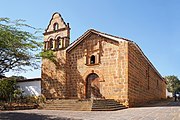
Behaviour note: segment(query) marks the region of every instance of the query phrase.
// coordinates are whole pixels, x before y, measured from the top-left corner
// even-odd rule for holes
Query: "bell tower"
[[[44,38],[44,50],[52,50],[56,51],[62,49],[64,49],[69,46],[70,40],[70,30],[69,23],[66,24],[60,14],[56,12],[56,13],[53,14],[48,26],[44,33],[43,32]]]
[[[49,99],[66,98],[67,94],[66,86],[67,80],[67,72],[68,70],[67,65],[68,67],[66,49],[69,45],[70,39],[70,28],[68,23],[65,23],[63,19],[59,13],[54,13],[47,27],[47,28],[43,34],[44,36],[44,50],[52,50],[55,57],[53,61],[49,59],[45,59],[47,58],[42,59],[41,72],[41,76],[42,82],[41,80],[42,93],[45,97]]]

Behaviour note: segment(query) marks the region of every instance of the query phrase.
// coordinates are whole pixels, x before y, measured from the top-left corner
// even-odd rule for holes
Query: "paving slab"
[[[117,111],[69,111],[51,110],[38,110],[36,109],[32,110],[28,110],[8,111],[0,111],[0,120],[180,120],[180,102],[168,101],[164,101],[157,103],[149,105],[151,104],[149,104],[147,105],[142,107],[130,108]]]

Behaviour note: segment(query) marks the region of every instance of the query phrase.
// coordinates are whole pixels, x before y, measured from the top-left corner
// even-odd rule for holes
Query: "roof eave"
[[[67,52],[71,51],[71,50],[77,46],[83,39],[92,33],[99,35],[99,36],[107,38],[113,40],[120,42],[121,41],[128,41],[129,43],[130,40],[123,38],[119,37],[104,33],[97,31],[93,29],[90,29],[88,30],[81,36],[70,45],[68,45],[70,46],[66,48]],[[117,40],[118,39],[120,40]]]

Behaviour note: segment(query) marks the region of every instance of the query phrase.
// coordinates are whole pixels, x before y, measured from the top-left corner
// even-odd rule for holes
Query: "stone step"
[[[77,101],[71,101],[67,100],[69,101],[46,101],[47,104],[53,104],[51,103],[56,104],[64,103],[62,104],[66,103],[70,103],[68,104],[72,103],[73,104],[79,102]]]
[[[92,111],[115,111],[119,110],[126,109],[126,107],[121,107],[123,108],[93,108]]]
[[[124,109],[127,108],[123,105],[112,99],[107,99],[109,100],[104,99],[106,100],[94,100],[93,103],[92,107],[92,111],[111,111]]]
[[[61,108],[57,107],[48,107],[43,109],[48,110],[75,110],[72,108],[65,108],[59,107]]]
[[[100,107],[105,108],[120,107],[124,107],[124,105],[107,105],[101,106],[97,105],[93,105],[92,109],[93,108],[99,108],[97,107],[102,108]]]
[[[54,103],[56,104],[52,103],[46,103],[46,105],[54,105],[54,106],[58,105],[56,106],[61,105],[70,105],[79,104],[77,103]]]
[[[96,105],[98,104],[91,106],[93,107],[124,107],[124,105]]]
[[[115,103],[93,103],[93,105],[121,105],[123,104]]]
[[[92,106],[92,108],[119,108],[126,107],[121,105],[120,107],[119,105],[109,106],[105,105],[107,106]]]
[[[50,100],[46,101],[45,105],[44,105],[43,109],[52,110],[68,110],[79,111],[77,110],[81,111],[79,110],[88,111],[86,110],[90,111],[92,106],[92,102],[89,100],[81,100],[75,99],[77,100],[66,99],[68,100]]]
[[[69,99],[66,100],[62,99],[64,100],[47,100],[43,108],[43,109],[52,110],[67,110],[80,111],[84,110],[82,111],[91,111],[89,110],[96,111],[111,111],[118,110],[126,108],[125,106],[112,99],[98,100],[92,100],[94,101],[89,100],[85,100],[71,99],[73,100]]]

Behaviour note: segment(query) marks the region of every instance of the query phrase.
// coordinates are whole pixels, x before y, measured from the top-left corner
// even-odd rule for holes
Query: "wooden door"
[[[93,73],[89,75],[88,75],[86,83],[86,97],[87,99],[91,98],[96,99],[97,98],[101,98],[102,96],[100,92],[100,88],[99,77],[97,74]]]

